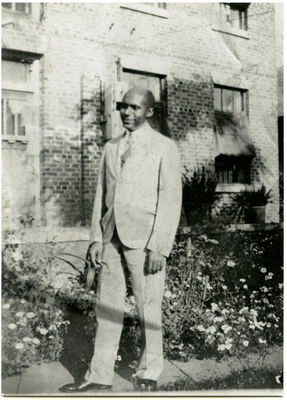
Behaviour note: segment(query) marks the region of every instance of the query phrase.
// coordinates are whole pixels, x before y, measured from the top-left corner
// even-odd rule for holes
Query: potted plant
[[[247,187],[232,197],[235,205],[235,210],[238,214],[237,218],[238,222],[243,214],[244,215],[246,223],[265,223],[266,205],[273,202],[273,198],[272,189],[267,192],[266,186],[263,184],[258,188],[253,187],[249,188]]]
[[[185,170],[182,176],[183,197],[182,202],[186,217],[187,224],[190,225],[201,223],[206,219],[210,219],[212,208],[217,199],[216,189],[217,181],[216,174],[209,171],[207,171],[203,166],[201,172],[199,169],[194,171],[193,174],[184,166]]]

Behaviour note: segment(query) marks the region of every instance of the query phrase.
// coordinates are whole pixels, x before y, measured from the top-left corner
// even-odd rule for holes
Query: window
[[[13,93],[14,94],[7,93],[3,90],[2,97],[2,138],[10,140],[12,139],[17,140],[23,140],[26,135],[26,109],[27,105],[26,103],[26,99],[19,99],[19,94]]]
[[[215,86],[214,91],[214,109],[221,111],[228,111],[234,113],[238,113],[242,111],[246,111],[246,90],[242,90],[231,88],[226,88]]]
[[[216,86],[214,88],[215,129],[216,148],[215,167],[219,184],[241,183],[250,184],[250,172],[251,160],[255,155],[255,150],[249,132],[249,126],[246,114],[247,104],[247,91],[241,89]]]
[[[250,184],[250,165],[251,161],[250,158],[241,157],[237,158],[229,157],[231,158],[223,157],[217,157],[215,161],[215,169],[218,181],[219,184],[224,183],[239,183]]]
[[[31,3],[2,3],[2,7],[8,9],[12,11],[15,11],[28,14],[31,14],[32,6],[31,8]]]
[[[221,23],[230,23],[233,28],[247,31],[248,30],[247,19],[247,10],[250,3],[220,3],[220,15]]]
[[[146,4],[151,6],[160,8],[164,9],[168,8],[166,7],[166,3],[143,3],[141,4]]]
[[[39,147],[40,140],[39,133],[39,62],[40,54],[2,48],[2,132],[1,136],[2,146],[2,212],[4,228],[18,227],[20,223],[19,216],[31,211],[36,221],[40,221],[40,181]]]

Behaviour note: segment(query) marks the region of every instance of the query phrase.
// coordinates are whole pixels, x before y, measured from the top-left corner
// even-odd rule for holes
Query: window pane
[[[25,64],[17,62],[7,61],[2,61],[2,80],[5,81],[9,81],[15,83],[26,83],[27,81],[27,67]]]
[[[15,10],[21,12],[26,13],[30,13],[31,11],[31,3],[15,3]]]
[[[15,123],[14,118],[11,107],[10,108],[9,102],[6,101],[6,134],[10,136],[11,135],[15,135]]]
[[[6,123],[6,135],[13,136],[18,135],[25,136],[25,107],[26,103],[24,100],[4,99],[5,104],[2,101],[2,114],[5,119],[2,124]],[[6,105],[6,116],[5,118],[4,106]],[[5,132],[4,128],[1,132]]]
[[[231,23],[232,27],[239,29],[240,29],[240,12],[238,10],[232,9],[231,12]]]
[[[242,111],[244,111],[242,101],[243,93],[242,93],[238,91],[234,91],[234,113],[238,113]]]
[[[222,111],[228,111],[233,112],[233,96],[234,92],[232,90],[228,90],[224,89],[223,91],[222,89]]]
[[[215,87],[214,90],[214,109],[217,110],[221,111],[221,89]]]
[[[17,123],[18,129],[18,136],[25,136],[25,126],[24,121],[23,114],[17,114],[18,118],[18,125]]]
[[[12,3],[2,3],[2,7],[9,9],[12,9]]]

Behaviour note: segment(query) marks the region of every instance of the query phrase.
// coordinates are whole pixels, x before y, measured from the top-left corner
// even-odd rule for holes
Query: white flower
[[[259,339],[259,343],[262,344],[266,344],[267,342],[267,341],[260,338]]]
[[[222,289],[225,290],[227,289],[227,286],[226,285],[222,285]]]
[[[232,338],[228,338],[225,340],[225,344],[229,344],[233,342],[233,339]]]
[[[170,298],[172,294],[171,293],[168,289],[164,294],[164,297],[169,298]]]
[[[20,261],[23,257],[21,253],[17,252],[15,252],[12,256],[12,258],[16,261]]]
[[[23,340],[23,342],[30,342],[33,340],[29,337],[24,337]]]
[[[5,309],[9,309],[10,308],[10,304],[8,303],[6,304],[4,304],[3,307]]]
[[[241,317],[239,317],[238,320],[238,322],[244,322],[242,323],[246,322],[245,318]]]
[[[246,311],[248,311],[248,307],[243,307],[239,312],[239,314],[241,314],[245,312]]]
[[[116,360],[121,361],[122,361],[122,359],[121,355],[118,355],[116,359]]]
[[[90,317],[95,317],[96,314],[95,311],[90,311],[88,315]]]
[[[16,349],[21,349],[25,346],[21,343],[17,343],[15,346]]]
[[[198,325],[200,326],[197,326],[197,330],[201,331],[202,332],[206,330],[202,325]]]
[[[225,324],[223,325],[221,326],[223,327],[221,327],[224,332],[224,333],[228,333],[231,329],[232,331],[232,327]]]
[[[245,340],[247,341],[244,341],[242,342],[245,347],[247,347],[249,345],[249,341]]]
[[[235,262],[231,261],[233,260],[228,260],[227,262],[227,266],[230,267],[234,267],[235,266]]]
[[[280,291],[283,287],[283,283],[280,283],[278,284]]]
[[[219,306],[215,303],[211,303],[212,311],[214,311],[218,310]]]
[[[95,293],[92,289],[91,291],[90,289],[89,294],[94,295]]]
[[[16,315],[18,317],[22,317],[24,314],[24,312],[17,312]]]
[[[242,278],[241,280],[240,278],[240,282],[245,282],[246,280]]]
[[[39,330],[42,335],[46,335],[48,332],[48,330],[44,328],[43,328],[39,329]]]
[[[205,331],[211,333],[212,334],[216,332],[216,328],[213,326],[210,327]]]
[[[215,317],[214,320],[214,322],[221,322],[225,319],[222,317]]]
[[[40,340],[36,338],[35,337],[32,341],[34,344],[39,345],[40,344]]]
[[[220,344],[222,345],[218,345],[218,350],[220,351],[224,351],[226,347],[224,344]]]
[[[267,271],[267,269],[266,268],[262,268],[259,270],[263,273],[266,273]]]
[[[25,304],[26,302],[23,298],[20,302],[21,304]]]
[[[248,286],[245,284],[243,287],[244,289],[248,289]]]
[[[8,325],[9,329],[14,330],[17,326],[16,325],[12,323],[13,324],[10,324]]]
[[[256,317],[257,315],[258,317],[258,312],[256,310],[252,309],[250,310],[250,314],[251,314]]]
[[[30,318],[34,318],[35,316],[36,315],[32,312],[28,312],[30,313],[27,313],[27,317]]]

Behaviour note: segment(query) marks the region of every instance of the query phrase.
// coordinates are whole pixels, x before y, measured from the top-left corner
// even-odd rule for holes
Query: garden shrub
[[[42,361],[53,361],[59,359],[63,341],[63,333],[68,323],[65,319],[63,311],[56,304],[56,298],[55,281],[57,280],[58,270],[54,255],[54,246],[48,245],[38,253],[31,249],[20,250],[19,244],[5,245],[2,254],[2,377],[21,372],[23,368]],[[17,240],[12,234],[10,241]]]
[[[187,360],[193,357],[221,357],[236,356],[247,366],[249,353],[255,352],[263,357],[270,345],[282,343],[283,321],[283,248],[282,231],[278,230],[267,232],[228,232],[224,224],[209,223],[188,233],[179,228],[173,249],[167,263],[167,275],[162,309],[164,344],[164,355],[170,359]],[[81,380],[92,356],[96,324],[96,318],[94,308],[97,281],[89,293],[85,293],[84,282],[84,268],[76,275],[67,275],[59,286],[60,269],[57,257],[61,249],[52,244],[46,244],[40,253],[29,248],[22,252],[17,244],[4,247],[2,290],[3,299],[2,346],[2,376],[20,372],[22,368],[36,362],[50,361],[59,359],[77,379]],[[135,370],[140,350],[140,333],[133,295],[129,285],[126,299],[124,326],[119,349],[117,366],[121,360]]]
[[[223,229],[219,232],[218,227],[210,225],[187,234],[179,232],[168,263],[167,284],[163,306],[164,338],[165,353],[167,357],[186,360],[193,356],[204,357],[230,355],[246,358],[250,352],[264,352],[267,346],[282,341],[283,317],[283,271],[282,236],[277,231],[271,232],[245,233],[240,231],[232,233]],[[189,237],[191,245],[188,255],[186,250]],[[207,234],[200,234],[203,230]]]

